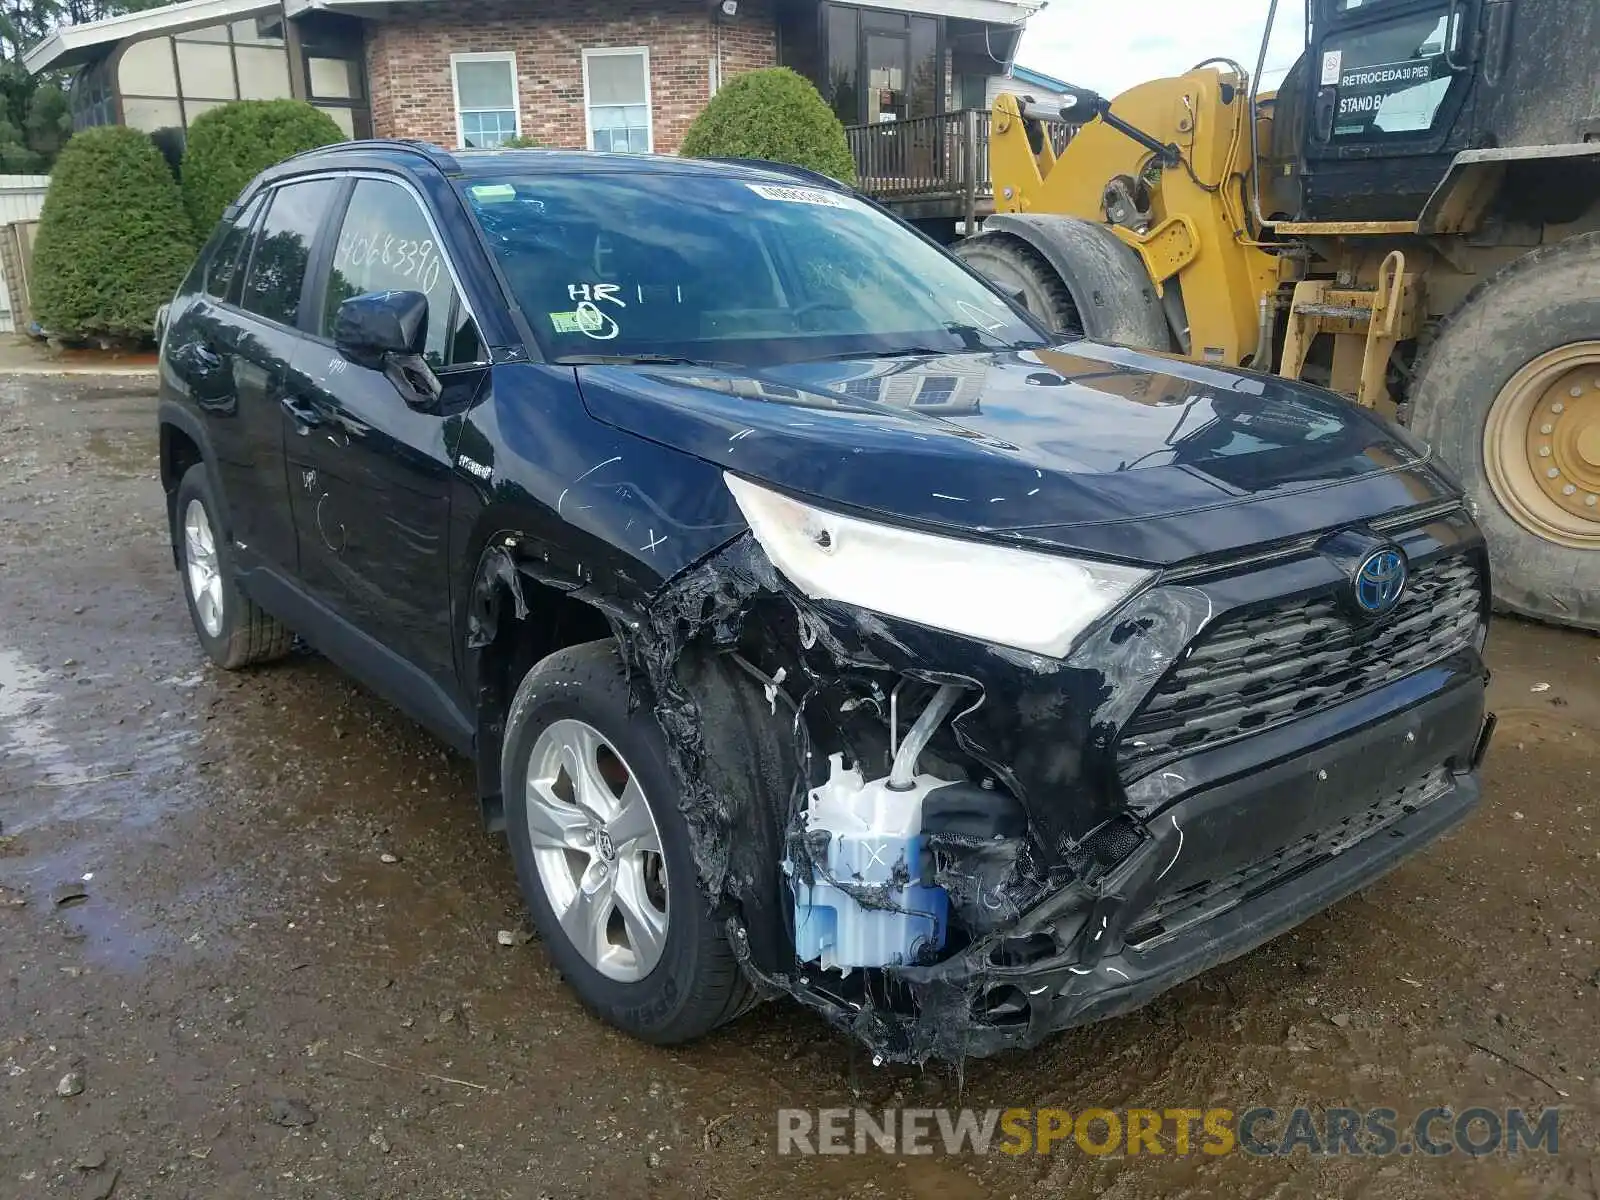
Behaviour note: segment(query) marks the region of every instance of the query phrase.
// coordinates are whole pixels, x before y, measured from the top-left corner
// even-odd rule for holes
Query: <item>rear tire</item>
[[[1600,386],[1600,364],[1589,370],[1585,354],[1574,357],[1571,385],[1584,393],[1573,400],[1541,394],[1536,405],[1528,393],[1550,382],[1538,376],[1540,362],[1560,362],[1560,349],[1600,340],[1600,299],[1593,282],[1600,274],[1600,233],[1590,233],[1531,252],[1476,288],[1442,326],[1427,354],[1410,397],[1411,425],[1460,477],[1488,541],[1496,606],[1528,617],[1600,631],[1600,516],[1588,536],[1583,515],[1565,516],[1539,483],[1554,463],[1562,487],[1576,469],[1576,505],[1590,495],[1583,472],[1600,469],[1581,455],[1592,450],[1595,433],[1566,437],[1562,421],[1573,422],[1579,405],[1593,405]],[[1543,459],[1540,434],[1549,424],[1553,454]],[[1568,412],[1550,411],[1563,400]]]
[[[204,462],[190,467],[180,482],[174,507],[172,536],[187,604],[199,643],[217,666],[231,670],[280,658],[290,653],[295,635],[243,594],[235,580],[231,546],[220,525],[219,511]]]
[[[698,883],[696,867],[664,736],[649,707],[631,705],[628,679],[615,642],[606,640],[568,648],[543,659],[521,682],[508,718],[501,762],[507,833],[523,897],[552,959],[585,1006],[598,1016],[643,1041],[675,1045],[702,1036],[744,1012],[754,995]],[[644,858],[648,904],[624,888],[629,856]],[[597,807],[619,805],[610,821],[585,819],[597,806],[584,798],[585,782],[570,775],[592,771],[589,787],[603,787]],[[596,922],[577,907],[580,896],[592,912],[600,902],[614,906],[615,912]],[[621,817],[637,802],[647,805],[649,820]],[[641,922],[657,918],[665,929],[641,930]],[[629,838],[623,828],[649,829],[644,838]],[[590,747],[586,763],[565,752]],[[609,882],[612,889],[604,901],[590,900]]]

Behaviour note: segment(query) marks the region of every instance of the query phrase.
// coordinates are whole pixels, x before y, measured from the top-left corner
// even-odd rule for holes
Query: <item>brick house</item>
[[[1039,0],[875,0],[869,5],[820,0],[489,0],[472,4],[422,0],[185,0],[170,6],[58,29],[24,55],[29,71],[71,70],[74,124],[122,123],[178,138],[199,113],[235,98],[302,97],[326,111],[351,135],[421,138],[451,147],[493,145],[515,134],[555,147],[674,153],[691,121],[724,80],[749,70],[783,63],[811,79],[847,125],[877,125],[985,105],[994,78],[1010,69],[1023,24]]]

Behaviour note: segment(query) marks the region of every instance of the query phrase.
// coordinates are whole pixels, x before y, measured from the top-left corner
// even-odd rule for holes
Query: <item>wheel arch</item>
[[[177,491],[184,475],[193,466],[214,461],[214,456],[202,422],[185,408],[171,401],[162,401],[158,408],[160,477],[167,507],[170,529],[175,521]],[[223,536],[231,536],[231,520],[228,509],[228,500],[214,471],[210,482],[219,510],[217,516],[223,527]],[[177,547],[173,546],[174,566],[179,565]]]
[[[1459,234],[1475,230],[1495,208],[1510,206],[1524,218],[1551,224],[1568,224],[1578,221],[1600,201],[1600,142],[1544,144],[1469,150],[1458,153],[1419,214],[1418,232],[1423,235]]]
[[[705,636],[706,608],[738,601],[732,583],[743,561],[706,560],[651,593],[618,595],[590,583],[554,576],[532,540],[503,528],[483,541],[463,615],[464,681],[475,728],[474,754],[482,813],[490,831],[503,831],[505,819],[502,761],[512,703],[526,673],[552,653],[583,643],[614,639],[629,677],[635,703],[649,710],[669,744],[703,893],[719,911],[740,924],[751,959],[765,971],[778,970],[792,946],[785,919],[787,895],[779,869],[793,781],[802,777],[795,745],[793,700],[741,658],[736,644]]]
[[[506,721],[518,686],[529,671],[547,656],[570,646],[616,637],[612,617],[579,589],[566,587],[553,578],[537,578],[516,557],[521,535],[504,530],[484,543],[468,590],[461,605],[464,683],[469,716],[474,728],[474,754],[479,802],[486,828],[495,833],[504,829],[503,788],[501,761]]]

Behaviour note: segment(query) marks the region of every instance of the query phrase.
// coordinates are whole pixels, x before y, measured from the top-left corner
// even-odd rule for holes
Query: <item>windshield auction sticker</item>
[[[837,208],[855,208],[854,202],[848,197],[820,189],[750,183],[746,185],[750,190],[766,199],[791,203],[809,204]]]

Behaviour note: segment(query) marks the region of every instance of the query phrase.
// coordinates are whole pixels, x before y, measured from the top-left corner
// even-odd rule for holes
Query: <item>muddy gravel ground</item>
[[[1500,728],[1487,765],[1485,805],[1466,828],[1284,938],[1183,986],[1137,1014],[1059,1036],[1036,1051],[952,1067],[885,1068],[792,1004],[769,1004],[700,1044],[666,1051],[638,1045],[592,1020],[565,989],[538,941],[502,947],[497,934],[525,928],[507,854],[479,825],[467,765],[312,653],[241,675],[213,670],[194,644],[171,560],[155,461],[154,401],[148,382],[0,378],[0,1197],[845,1197],[1235,1197],[1600,1196],[1595,1113],[1600,1104],[1600,638],[1501,621],[1489,641]],[[1561,1107],[1558,1155],[1268,1159],[1140,1154],[779,1156],[779,1107],[1248,1107],[1258,1105]]]

